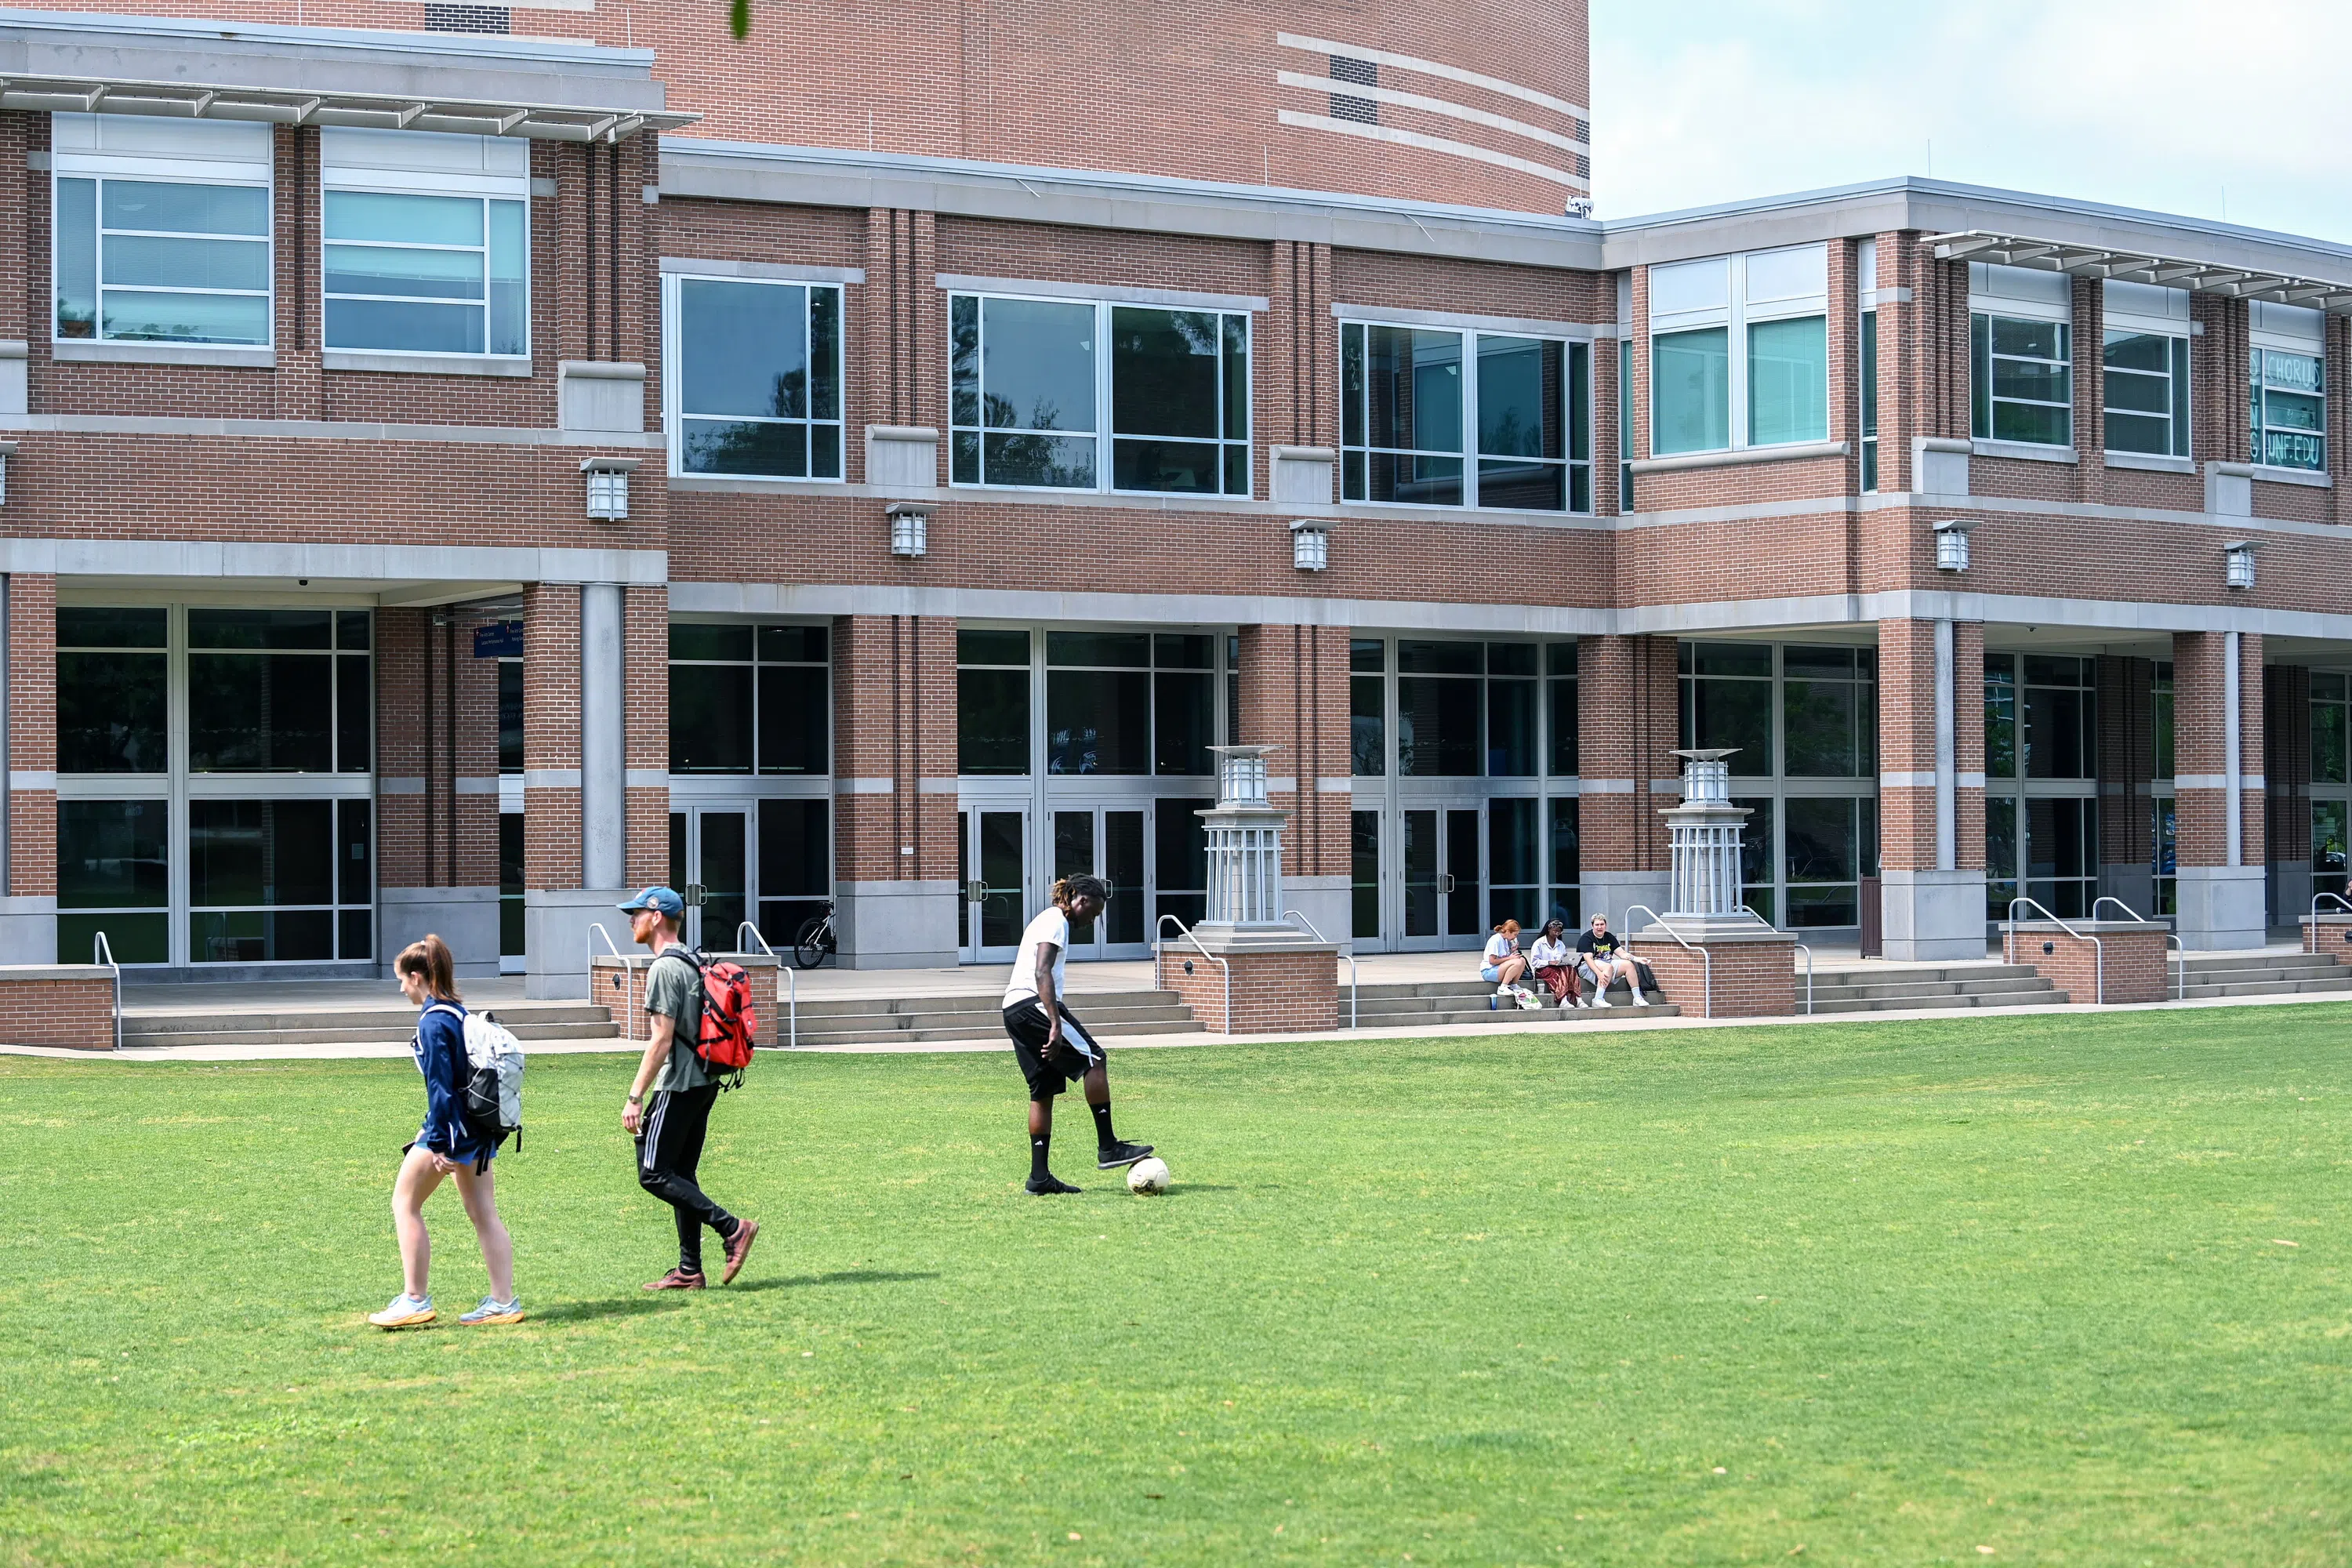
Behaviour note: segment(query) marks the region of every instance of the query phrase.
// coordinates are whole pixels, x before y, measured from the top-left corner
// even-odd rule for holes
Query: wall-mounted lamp
[[[2231,590],[2252,590],[2255,582],[2254,544],[2248,541],[2237,541],[2225,545],[2225,586]]]
[[[1293,541],[1295,567],[1300,571],[1321,572],[1328,568],[1329,559],[1330,526],[1326,521],[1301,518],[1289,524]]]
[[[1936,548],[1935,565],[1940,571],[1958,573],[1968,570],[1969,563],[1969,535],[1976,526],[1976,519],[1962,518],[1943,521],[1932,524]]]
[[[641,458],[596,457],[583,459],[580,469],[586,477],[586,515],[593,521],[626,521],[629,516],[628,500],[629,476],[640,466]]]
[[[890,552],[896,556],[912,558],[927,555],[929,507],[921,503],[908,502],[893,502],[886,510],[890,524]]]

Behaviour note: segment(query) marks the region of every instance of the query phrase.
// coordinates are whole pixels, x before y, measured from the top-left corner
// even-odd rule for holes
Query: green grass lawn
[[[1085,1115],[1065,1112],[1059,1166],[1083,1197],[1026,1198],[1021,1089],[1008,1058],[768,1057],[720,1107],[703,1171],[714,1196],[767,1224],[745,1279],[694,1298],[638,1291],[671,1261],[668,1214],[636,1189],[616,1119],[630,1058],[541,1058],[530,1069],[528,1145],[499,1165],[529,1323],[478,1331],[451,1321],[485,1287],[454,1193],[434,1199],[439,1327],[389,1336],[362,1321],[398,1289],[388,1184],[423,1096],[406,1062],[132,1066],[0,1058],[0,1564],[1733,1563],[2340,1564],[2352,1560],[2349,1009],[2312,1007],[1125,1052],[1115,1068],[1122,1131],[1162,1146],[1179,1185],[1151,1201],[1092,1171]]]

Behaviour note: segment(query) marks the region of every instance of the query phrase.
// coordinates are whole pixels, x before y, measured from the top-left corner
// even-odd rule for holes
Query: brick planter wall
[[[110,1051],[115,1044],[113,1019],[114,981],[109,970],[83,965],[0,967],[0,1044]]]
[[[1664,938],[1634,940],[1633,946],[1658,980],[1657,998],[1677,1005],[1685,1018],[1721,1018],[1794,1016],[1798,1004],[1793,938],[1772,936],[1755,939],[1709,942],[1706,946],[1712,958],[1713,1006],[1707,1006],[1706,965],[1699,954]]]
[[[2352,960],[2352,915],[2323,915],[2315,920],[2308,916],[2302,917],[2303,950],[2307,954],[2332,956],[2342,962]]]
[[[1231,968],[1231,1018],[1226,1016],[1226,973],[1218,964],[1191,949],[1162,949],[1157,960],[1158,986],[1175,993],[1209,1031],[1228,1033],[1324,1032],[1339,1027],[1335,961],[1329,950],[1297,952],[1223,954]],[[1193,973],[1183,973],[1188,959]]]
[[[645,977],[651,959],[634,955],[623,965],[608,954],[599,953],[592,963],[588,1001],[608,1006],[626,1039],[642,1043],[651,1038],[644,1007]],[[711,953],[707,956],[742,963],[749,973],[759,1025],[754,1040],[757,1049],[776,1048],[783,1044],[783,1012],[779,999],[782,994],[781,966],[764,954]]]
[[[2144,1003],[2170,999],[2173,988],[2164,929],[2123,922],[2076,924],[2086,935],[2079,938],[2046,922],[2021,922],[2004,937],[2006,962],[2031,965],[2076,1003]],[[2104,952],[2104,992],[2098,972],[2099,951],[2087,937],[2095,934]]]

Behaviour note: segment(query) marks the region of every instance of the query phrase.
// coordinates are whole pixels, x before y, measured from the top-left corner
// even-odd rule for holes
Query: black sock
[[[1041,1179],[1049,1175],[1048,1161],[1051,1132],[1032,1135],[1032,1179]]]
[[[1094,1118],[1099,1146],[1105,1148],[1112,1146],[1117,1141],[1112,1127],[1110,1105],[1107,1098],[1099,1104],[1090,1102],[1089,1107]]]

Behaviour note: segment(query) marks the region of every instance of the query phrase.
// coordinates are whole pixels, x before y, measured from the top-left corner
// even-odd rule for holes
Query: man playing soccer
[[[1152,1146],[1120,1142],[1113,1132],[1104,1051],[1061,1001],[1070,927],[1099,917],[1108,900],[1108,886],[1093,876],[1072,876],[1054,883],[1051,906],[1033,919],[1024,931],[1003,999],[1004,1026],[1030,1092],[1028,1121],[1033,1166],[1025,1188],[1031,1194],[1076,1194],[1081,1190],[1054,1177],[1048,1164],[1054,1102],[1071,1080],[1080,1080],[1097,1127],[1099,1170],[1129,1166],[1152,1152]]]

